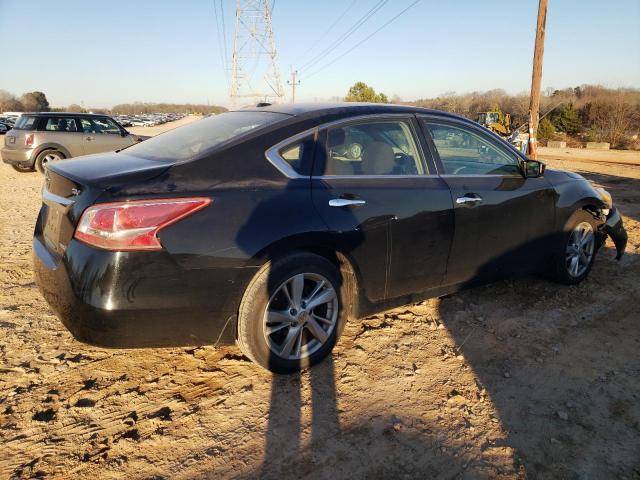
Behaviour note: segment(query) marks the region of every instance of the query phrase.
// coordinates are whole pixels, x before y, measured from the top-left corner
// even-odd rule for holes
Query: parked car
[[[223,113],[171,131],[119,152],[51,164],[47,170],[42,206],[33,238],[35,277],[43,296],[77,339],[92,344],[113,347],[164,346],[237,343],[249,358],[274,372],[291,372],[319,361],[330,353],[347,321],[391,307],[503,278],[540,272],[564,284],[578,284],[588,275],[600,246],[611,236],[620,258],[625,249],[627,235],[610,195],[576,174],[547,168],[543,163],[529,159],[476,123],[451,114],[418,108],[387,105],[338,104],[333,106],[276,105]]]
[[[105,115],[73,113],[59,113],[35,113],[23,114],[18,120],[14,128],[5,135],[4,146],[0,151],[3,162],[22,172],[38,171],[43,173],[47,163],[78,156],[117,150],[130,146],[147,138],[139,135],[132,135],[111,118]]]
[[[8,124],[1,122],[0,123],[0,134],[6,134],[11,128],[12,127]]]

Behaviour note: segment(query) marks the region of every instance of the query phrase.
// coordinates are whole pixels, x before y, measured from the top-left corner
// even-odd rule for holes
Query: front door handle
[[[352,206],[355,207],[364,205],[367,202],[364,200],[353,199],[341,198],[337,198],[329,200],[329,206],[334,207],[348,207]]]
[[[91,136],[87,136],[86,139],[88,141],[93,141],[95,138]]]
[[[467,205],[474,206],[481,202],[482,202],[482,198],[480,196],[474,195],[476,196],[465,196],[459,197],[456,199],[456,203],[460,205]]]

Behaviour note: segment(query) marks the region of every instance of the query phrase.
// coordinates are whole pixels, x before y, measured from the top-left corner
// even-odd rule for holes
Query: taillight
[[[34,134],[26,134],[25,137],[25,146],[32,146],[34,141]]]
[[[74,237],[90,245],[109,250],[157,250],[163,248],[156,234],[163,228],[203,208],[212,202],[210,198],[177,198],[173,199],[147,200],[100,204],[89,207],[83,213],[76,229]]]

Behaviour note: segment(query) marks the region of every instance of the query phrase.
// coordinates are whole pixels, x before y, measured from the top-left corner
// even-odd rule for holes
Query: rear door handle
[[[467,204],[471,206],[474,206],[479,203],[482,202],[482,198],[479,196],[476,195],[472,196],[466,196],[458,197],[456,200],[456,204],[462,205],[466,205]]]
[[[94,137],[90,136],[87,136],[86,139],[87,141],[91,141],[94,140]]]
[[[365,200],[352,199],[342,198],[333,199],[329,200],[329,206],[334,207],[344,207],[355,206],[353,207],[360,206],[367,204]]]

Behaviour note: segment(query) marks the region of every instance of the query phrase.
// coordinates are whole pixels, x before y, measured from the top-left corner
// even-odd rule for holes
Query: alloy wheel
[[[62,157],[57,153],[55,152],[54,152],[46,154],[42,159],[42,162],[41,162],[43,166],[50,162],[55,161],[61,160]]]
[[[575,278],[579,277],[584,274],[589,267],[594,254],[595,241],[595,237],[592,225],[587,222],[582,222],[574,228],[570,235],[566,250],[566,265],[569,275]]]
[[[264,315],[263,328],[265,338],[272,353],[285,360],[299,360],[310,356],[324,345],[329,339],[337,324],[339,305],[336,291],[328,279],[321,275],[314,273],[300,273],[288,279],[279,286],[268,302]]]

